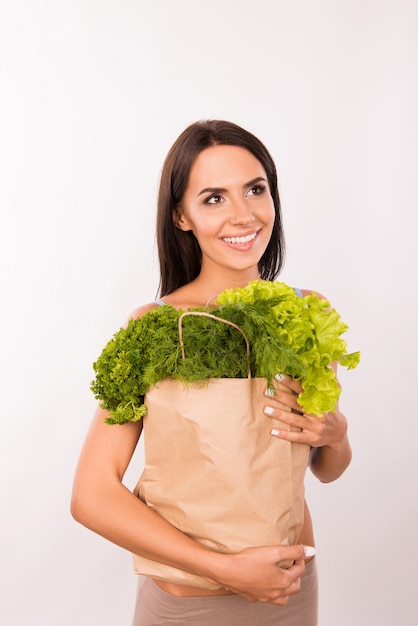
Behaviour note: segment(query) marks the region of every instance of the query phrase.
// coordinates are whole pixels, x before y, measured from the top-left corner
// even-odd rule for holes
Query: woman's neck
[[[203,307],[209,304],[215,304],[217,296],[226,289],[244,287],[251,281],[260,279],[259,273],[252,270],[236,272],[227,271],[221,274],[208,273],[203,270],[196,279],[178,289],[164,298],[166,302],[171,304],[177,308]]]

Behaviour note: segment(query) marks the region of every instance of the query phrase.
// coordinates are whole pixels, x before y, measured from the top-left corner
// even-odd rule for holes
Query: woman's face
[[[218,145],[203,150],[196,159],[191,169],[188,184],[177,214],[176,222],[178,227],[185,231],[191,230],[197,239],[202,251],[202,270],[208,267],[237,270],[254,270],[254,277],[258,277],[258,264],[265,251],[270,239],[275,218],[274,204],[271,196],[266,173],[260,162],[247,150],[238,146]]]

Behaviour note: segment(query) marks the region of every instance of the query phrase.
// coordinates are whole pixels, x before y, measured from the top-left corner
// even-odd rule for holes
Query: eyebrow
[[[198,194],[198,197],[203,194],[209,193],[213,194],[226,192],[227,190],[226,188],[216,187],[210,187],[202,189]],[[264,182],[268,185],[268,181],[263,177],[256,177],[256,178],[249,181],[243,185],[243,189],[250,187],[260,182]]]

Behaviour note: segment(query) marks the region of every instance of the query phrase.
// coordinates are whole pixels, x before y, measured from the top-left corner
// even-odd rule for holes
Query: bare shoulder
[[[128,318],[127,322],[126,323],[131,319],[137,319],[141,317],[159,306],[156,302],[151,302],[153,303],[148,303],[140,306],[132,311]]]
[[[300,290],[303,296],[308,296],[314,294],[316,295],[321,299],[329,301],[329,299],[325,296],[316,290],[304,289],[302,289]]]

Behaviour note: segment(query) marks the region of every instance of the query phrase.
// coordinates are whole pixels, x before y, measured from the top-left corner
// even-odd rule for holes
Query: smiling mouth
[[[252,241],[257,237],[258,231],[257,231],[253,233],[245,236],[235,237],[223,237],[222,240],[227,243],[234,244],[243,244],[248,243]]]

